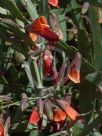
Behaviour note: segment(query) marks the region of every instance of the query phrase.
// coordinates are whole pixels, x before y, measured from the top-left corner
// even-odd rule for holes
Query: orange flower
[[[34,21],[31,26],[31,30],[32,32],[40,35],[46,39],[47,40],[53,42],[55,42],[59,40],[59,36],[54,32],[50,29],[50,27],[47,22],[46,18],[43,16],[41,16],[36,19]]]
[[[79,115],[79,113],[75,110],[64,100],[56,99],[56,102],[59,107],[66,113],[66,117],[67,115],[72,121],[76,121],[76,120]],[[61,114],[63,115],[62,112]],[[60,112],[61,112],[61,111],[60,110]],[[62,117],[63,117],[63,116],[62,115]]]
[[[75,110],[69,105],[68,105],[66,109],[67,116],[68,115],[71,119],[72,121],[76,121],[76,120],[79,115],[79,113]]]
[[[49,28],[48,22],[47,21],[45,17],[43,16],[41,16],[36,19],[34,21],[32,25],[32,30],[35,32],[40,32],[45,28]]]
[[[76,83],[80,83],[80,71],[77,69],[75,64],[73,64],[70,68],[69,73],[68,71],[68,76],[72,81]]]
[[[0,136],[4,136],[4,128],[2,122],[0,122]]]
[[[59,109],[54,109],[53,112],[53,121],[58,122],[62,121],[66,119],[67,115],[64,111],[58,108]]]
[[[48,0],[48,3],[53,6],[58,7],[58,0]]]
[[[81,62],[82,58],[80,53],[78,52],[77,52],[75,57],[70,66],[68,71],[68,75],[69,79],[76,83],[80,83],[80,72]]]

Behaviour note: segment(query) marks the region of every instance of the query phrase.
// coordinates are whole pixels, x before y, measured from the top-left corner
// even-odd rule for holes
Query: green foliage
[[[102,8],[102,0],[59,0],[59,7],[54,6],[50,5],[48,0],[0,0],[0,109],[2,116],[0,116],[0,121],[3,120],[3,125],[5,128],[6,118],[2,117],[8,114],[11,119],[9,130],[5,130],[11,135],[25,134],[25,132],[30,136],[37,136],[41,135],[48,136],[60,136],[64,135],[77,136],[101,136],[102,134],[102,95],[102,35]],[[55,101],[56,97],[57,98],[64,100],[68,94],[67,101],[76,111],[80,113],[77,121],[75,122],[65,119],[64,123],[60,122],[55,123],[52,118],[52,114],[54,108],[58,107]],[[46,40],[46,38],[42,37],[39,31],[34,32],[31,28],[35,19],[40,16],[45,16],[48,22],[48,26],[51,31],[53,31],[59,35],[62,34],[63,39],[60,39],[56,42]],[[39,97],[43,99],[41,100],[47,105],[43,112],[42,120],[40,120],[40,127],[38,124],[34,125],[29,123],[29,118],[32,111],[33,107],[36,107],[36,101]],[[80,83],[74,83],[68,76],[69,68],[71,65],[77,52],[80,52],[82,58],[81,69],[77,62],[80,77]],[[50,71],[56,75],[50,75],[45,76],[44,72],[46,69],[44,62],[44,53],[45,49],[51,51],[46,55],[45,56],[49,55],[52,60],[54,64],[54,70]],[[38,39],[34,42],[29,35],[29,31],[37,34]],[[55,28],[51,29],[50,14],[56,15],[53,19],[53,24],[52,24]],[[53,37],[53,33],[49,34],[46,29],[45,33],[49,36]],[[50,117],[51,115],[50,120],[47,115],[46,116],[47,111]],[[88,6],[83,5],[88,2]],[[63,71],[63,76],[59,75]],[[61,82],[60,80],[56,77],[61,77]],[[99,86],[100,90],[96,91]],[[23,104],[24,110],[21,109]],[[11,100],[6,99],[10,97]],[[21,97],[23,93],[24,97]],[[77,55],[77,60],[79,59]],[[63,107],[63,102],[61,106]]]

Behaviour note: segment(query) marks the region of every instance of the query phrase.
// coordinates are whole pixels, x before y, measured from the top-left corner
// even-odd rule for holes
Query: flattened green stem
[[[60,40],[60,41],[57,42],[56,46],[61,49],[70,57],[74,56],[78,50],[78,49],[75,48],[66,44],[65,42]],[[95,69],[93,65],[88,62],[85,58],[82,58],[82,63],[85,67],[85,69],[86,67],[89,72],[93,72]]]
[[[37,63],[36,61],[32,61],[34,70],[35,71],[35,75],[34,75],[36,79],[37,83],[37,88],[43,88],[43,87],[40,76],[38,68]]]
[[[90,124],[85,127],[84,130],[77,136],[85,136],[91,132],[93,128],[94,128],[101,122],[102,118],[102,112],[100,112],[98,117]]]

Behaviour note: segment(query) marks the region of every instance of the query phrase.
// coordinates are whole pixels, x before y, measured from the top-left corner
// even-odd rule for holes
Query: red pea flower
[[[58,0],[48,0],[48,3],[53,6],[56,7],[58,7]]]
[[[54,32],[53,32],[47,22],[46,18],[43,16],[41,16],[34,20],[33,24],[32,22],[31,30],[32,32],[40,35],[46,39],[47,40],[53,42],[57,42],[59,40],[59,36]]]
[[[62,109],[63,109],[63,110],[66,114],[66,116],[68,116],[73,122],[77,120],[77,118],[79,115],[79,113],[72,107],[64,100],[56,99],[56,102],[58,106]],[[64,114],[60,113],[58,113],[64,115],[65,116]],[[63,111],[58,111],[61,112]]]
[[[29,123],[34,124],[32,125],[36,125],[40,120],[40,118],[37,108],[35,107],[32,112],[29,119]]]

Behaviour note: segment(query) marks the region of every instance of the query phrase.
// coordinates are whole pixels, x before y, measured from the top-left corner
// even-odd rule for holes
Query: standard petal
[[[68,116],[69,116],[72,121],[76,121],[76,120],[79,115],[79,113],[69,105],[68,105],[66,109],[66,112]]]
[[[57,122],[64,121],[66,118],[66,112],[65,112],[62,110],[58,108],[59,109],[54,109],[53,112],[53,121]]]

